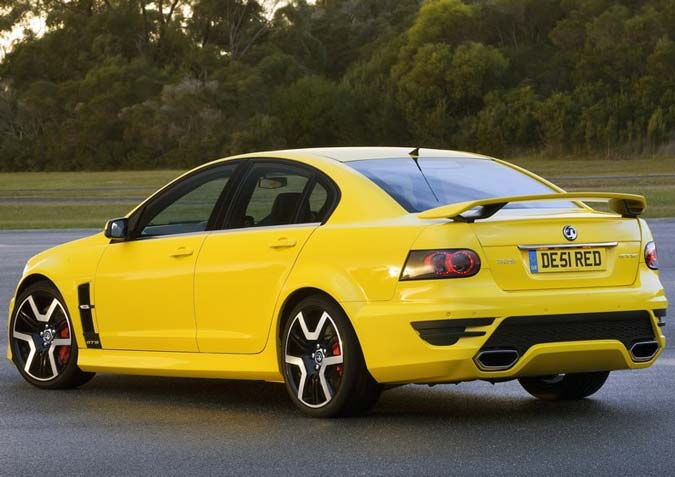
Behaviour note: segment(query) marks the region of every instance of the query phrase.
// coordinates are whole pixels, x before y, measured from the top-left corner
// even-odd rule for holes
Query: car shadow
[[[76,409],[95,409],[123,419],[127,416],[156,416],[149,418],[175,422],[179,418],[203,420],[240,417],[250,419],[302,419],[302,414],[294,407],[283,385],[265,382],[107,375],[102,374],[78,390],[56,391],[69,395],[62,407]],[[594,398],[573,402],[545,402],[534,399],[512,383],[491,386],[485,383],[473,383],[463,386],[446,385],[432,387],[411,385],[399,387],[385,392],[370,414],[346,420],[354,425],[413,421],[419,425],[451,421],[456,425],[460,423],[467,425],[493,423],[567,421],[571,418],[598,421],[618,418],[623,419],[643,418],[648,411],[632,406],[623,406],[615,399],[603,399],[602,391]],[[11,392],[22,394],[38,406],[46,404],[40,401],[52,401],[53,393],[35,389],[17,380]]]

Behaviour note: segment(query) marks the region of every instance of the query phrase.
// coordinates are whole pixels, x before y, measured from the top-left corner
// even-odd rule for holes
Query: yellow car
[[[661,328],[668,304],[658,276],[656,251],[650,229],[639,216],[646,204],[642,196],[613,193],[568,193],[527,171],[497,159],[455,151],[394,148],[328,148],[254,153],[220,160],[195,168],[158,191],[125,217],[109,221],[104,232],[50,249],[29,259],[10,305],[8,355],[28,382],[44,389],[82,386],[97,372],[168,376],[284,381],[293,402],[312,417],[358,414],[371,408],[384,388],[407,383],[455,383],[477,379],[497,382],[518,378],[526,391],[542,399],[581,399],[600,389],[611,370],[650,367],[666,345]],[[586,203],[606,202],[608,210],[598,212]]]

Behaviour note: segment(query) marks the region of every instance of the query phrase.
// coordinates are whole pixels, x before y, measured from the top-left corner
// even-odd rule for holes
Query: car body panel
[[[516,219],[506,220],[511,210],[502,212],[499,221],[481,221],[471,224],[472,231],[476,235],[487,258],[487,263],[497,283],[505,290],[558,289],[575,287],[619,286],[632,284],[636,277],[637,267],[642,250],[640,239],[640,227],[637,220],[589,213],[550,215],[542,217],[525,215],[521,210]],[[582,253],[586,250],[604,250],[606,262],[605,270],[556,273],[531,273],[529,263],[529,252],[538,245],[551,249],[571,247],[568,251]],[[563,237],[563,226],[573,223],[578,235],[573,243]]]
[[[112,243],[107,246],[100,261],[94,281],[95,287],[93,295],[101,341],[107,349],[130,350],[198,352],[194,309],[193,286],[195,264],[206,235],[205,233],[173,235],[126,242]]]
[[[510,316],[534,316],[551,314],[664,309],[668,306],[665,294],[656,274],[642,264],[638,276],[632,287],[603,287],[556,290],[555,297],[547,290],[521,291],[508,292],[501,289],[494,281],[489,270],[484,269],[476,276],[459,280],[427,280],[400,282],[391,301],[375,303],[343,303],[350,316],[360,340],[365,343],[364,352],[369,371],[380,382],[449,382],[494,377],[518,376],[519,372],[532,356],[524,355],[513,369],[497,372],[482,372],[470,361],[504,319]],[[453,346],[434,346],[422,340],[410,323],[418,321],[449,319],[474,319],[487,317],[496,318],[491,325],[474,329],[486,332],[484,336],[462,338]],[[557,374],[568,365],[587,358],[566,354],[565,359],[558,362],[557,367],[541,374]],[[626,353],[616,369],[637,369],[653,363],[657,356],[644,363],[632,362]],[[592,356],[595,342],[579,342],[569,342],[567,349],[576,350]],[[529,350],[539,355],[556,352],[558,343],[539,344]],[[652,315],[653,328],[661,350],[665,345],[665,338],[656,324],[658,320]],[[617,340],[614,344],[625,351],[625,347]]]
[[[331,178],[340,188],[340,202],[326,223],[209,232],[114,243],[100,234],[54,248],[35,256],[28,263],[18,289],[40,275],[52,281],[62,293],[73,322],[80,353],[78,363],[83,370],[147,375],[209,377],[280,381],[278,346],[285,305],[295,294],[308,290],[331,296],[350,317],[371,374],[381,383],[432,383],[608,369],[635,369],[650,366],[659,356],[643,362],[634,362],[620,341],[608,340],[544,343],[534,346],[509,370],[484,372],[472,360],[495,329],[509,316],[648,310],[660,352],[666,344],[653,311],[666,309],[667,301],[656,271],[646,267],[643,249],[653,238],[645,221],[597,211],[581,203],[577,209],[503,209],[488,219],[470,223],[439,218],[426,220],[406,211],[384,191],[347,164],[351,160],[406,157],[407,148],[336,148],[256,153],[220,160],[203,167],[235,159],[275,158],[310,165]],[[553,245],[563,243],[562,226],[569,224],[579,229],[578,243],[618,242],[608,254],[607,270],[532,277],[526,267],[526,257],[518,245]],[[410,249],[470,248],[479,255],[483,266],[477,275],[468,278],[400,281],[401,272]],[[416,321],[485,318],[494,318],[491,324],[476,328],[485,335],[465,337],[450,346],[434,346],[423,340],[411,324]],[[94,329],[101,337],[102,349],[87,348],[79,318],[77,287],[85,282],[92,286]],[[465,152],[421,150],[425,157],[461,157],[470,160],[494,160]],[[283,238],[296,243],[293,247],[270,248],[271,243]],[[184,246],[194,253],[172,258],[171,253]],[[563,191],[526,170],[527,174],[557,191]],[[129,213],[129,218],[155,197],[157,193]],[[267,284],[270,288],[261,293],[258,288]]]
[[[137,351],[80,349],[78,359],[78,365],[83,371],[138,375],[180,377],[261,380],[272,382],[283,382],[276,354],[273,347],[269,347],[261,353],[255,354],[196,353]]]
[[[362,222],[355,226],[347,226],[327,224],[317,229],[301,254],[289,280],[289,290],[305,287],[314,287],[329,292],[338,302],[351,301],[380,301],[390,299],[393,294],[409,249],[421,230],[419,221],[412,217],[406,217],[402,219]]]
[[[71,314],[78,309],[78,295],[77,288],[79,284],[92,281],[102,252],[109,242],[102,232],[94,235],[56,246],[40,253],[29,259],[25,267],[21,278],[17,286],[17,291],[21,290],[26,284],[35,279],[46,279],[52,282],[60,291],[65,301],[66,306]],[[72,322],[76,341],[79,347],[85,346],[81,323],[78,319]],[[16,292],[9,305],[9,314],[10,318],[17,296]],[[11,360],[11,352],[8,345],[7,357]],[[95,312],[93,309],[94,323],[96,323]]]
[[[197,339],[200,353],[259,353],[265,347],[279,293],[306,241],[319,224],[293,226],[250,228],[213,232],[207,237],[197,262],[194,279],[195,306],[198,332]]]

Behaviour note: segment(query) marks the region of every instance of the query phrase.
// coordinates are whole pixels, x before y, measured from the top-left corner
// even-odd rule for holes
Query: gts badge
[[[86,346],[88,348],[97,349],[101,349],[102,347],[101,341],[98,333],[92,332],[85,332],[84,335]]]

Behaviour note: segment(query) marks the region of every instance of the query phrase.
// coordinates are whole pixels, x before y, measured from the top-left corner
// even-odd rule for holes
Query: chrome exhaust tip
[[[505,349],[503,350],[488,350],[480,352],[474,359],[475,362],[479,369],[483,371],[497,371],[509,369],[516,363],[519,358],[519,353],[515,350]]]
[[[651,360],[655,356],[659,349],[659,344],[655,341],[642,341],[634,343],[630,348],[629,351],[633,361],[638,362],[642,362]]]

